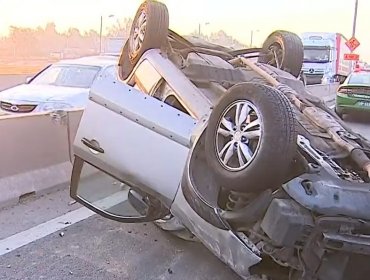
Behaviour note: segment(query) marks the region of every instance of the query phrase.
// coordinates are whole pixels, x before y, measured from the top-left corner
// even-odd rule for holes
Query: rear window
[[[361,73],[353,73],[350,77],[348,84],[362,85],[366,85],[370,86],[370,72],[365,72]]]

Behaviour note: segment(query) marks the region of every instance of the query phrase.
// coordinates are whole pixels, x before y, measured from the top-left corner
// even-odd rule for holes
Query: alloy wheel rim
[[[227,170],[235,172],[245,169],[252,161],[255,157],[259,149],[261,143],[262,131],[263,133],[261,114],[251,102],[246,100],[238,100],[229,105],[223,112],[217,125],[216,138],[216,156],[221,165]]]
[[[274,66],[279,69],[282,69],[282,66],[284,58],[284,53],[283,49],[280,44],[276,43],[269,48],[269,53],[270,61],[267,63]]]
[[[137,55],[141,49],[145,37],[147,22],[147,18],[146,14],[143,10],[134,24],[133,31],[130,37],[130,45],[131,53],[130,55],[132,58],[137,56]]]

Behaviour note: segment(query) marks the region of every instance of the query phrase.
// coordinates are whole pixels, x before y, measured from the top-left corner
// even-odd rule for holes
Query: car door
[[[192,117],[165,103],[111,77],[98,80],[92,85],[88,102],[82,115],[73,146],[74,154],[74,163],[72,172],[70,193],[73,198],[82,204],[105,217],[124,222],[139,222],[156,220],[166,215],[178,189],[188,155],[192,132],[196,125],[196,121]]]

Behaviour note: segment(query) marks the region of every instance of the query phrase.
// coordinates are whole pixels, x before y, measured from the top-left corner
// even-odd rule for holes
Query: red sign
[[[357,61],[359,60],[359,55],[357,54],[352,53],[350,54],[344,54],[344,60],[348,60]]]
[[[347,46],[351,51],[352,53],[360,44],[360,42],[354,37],[353,37],[350,39],[345,43]]]

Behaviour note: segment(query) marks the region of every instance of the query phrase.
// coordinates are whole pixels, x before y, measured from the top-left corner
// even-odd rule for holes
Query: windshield
[[[315,48],[305,47],[304,52],[304,62],[315,62],[324,63],[329,62],[330,54],[330,50],[328,49],[319,49]]]
[[[93,82],[97,74],[101,68],[97,66],[73,65],[53,65],[45,70],[32,81],[31,84],[40,85],[52,85],[57,86],[68,87],[89,88]]]
[[[349,86],[350,84],[359,85],[363,85],[370,86],[370,72],[366,72],[362,73],[353,73],[350,77],[348,82]]]

